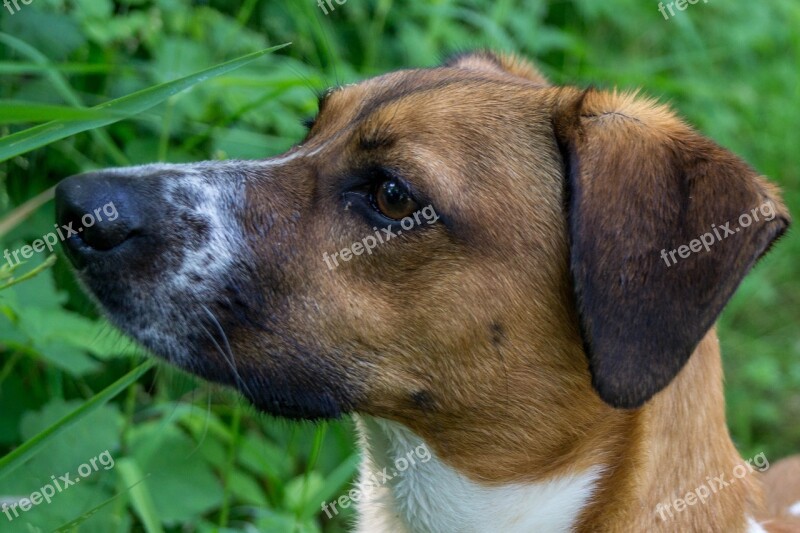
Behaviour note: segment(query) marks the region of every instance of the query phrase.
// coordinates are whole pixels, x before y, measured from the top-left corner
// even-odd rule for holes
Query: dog
[[[325,92],[305,140],[284,155],[259,161],[218,161],[184,165],[156,164],[73,176],[57,185],[57,223],[69,225],[101,204],[114,203],[120,215],[71,236],[63,246],[80,279],[110,321],[158,355],[189,372],[236,388],[261,411],[285,418],[315,420],[355,414],[364,458],[354,500],[358,500],[358,532],[489,532],[800,531],[800,458],[774,464],[765,478],[770,502],[763,503],[761,461],[745,461],[734,447],[726,425],[716,318],[746,273],[791,224],[778,189],[734,155],[690,128],[666,107],[637,94],[553,85],[531,64],[514,56],[479,51],[458,55],[436,68],[400,71]],[[432,459],[408,466],[411,451],[429,448]]]

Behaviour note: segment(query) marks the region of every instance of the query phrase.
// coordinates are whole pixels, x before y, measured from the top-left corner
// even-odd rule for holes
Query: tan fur
[[[517,58],[484,53],[460,56],[443,68],[397,72],[329,92],[308,137],[293,153],[243,181],[247,205],[240,217],[253,257],[254,285],[240,290],[263,291],[266,304],[251,310],[262,323],[223,321],[240,375],[257,377],[251,383],[285,386],[263,403],[281,414],[312,418],[323,413],[356,412],[401,423],[423,438],[442,460],[468,478],[487,485],[544,481],[599,465],[605,467],[595,498],[580,516],[579,532],[745,531],[746,513],[759,514],[762,498],[757,474],[749,475],[664,522],[655,509],[697,488],[711,476],[728,476],[741,461],[726,428],[720,354],[713,321],[744,273],[788,224],[789,216],[777,190],[732,154],[696,133],[665,107],[633,94],[551,86],[535,67]],[[343,182],[378,165],[401,176],[434,207],[442,220],[329,269],[321,255],[341,250],[373,233],[371,218],[346,199]],[[667,271],[656,250],[696,236],[767,199],[773,202],[778,216]],[[653,319],[679,318],[663,329],[675,338],[687,337],[685,354],[656,354],[646,342],[664,331],[624,331],[642,336],[619,350],[599,350],[594,326],[626,312]],[[798,484],[771,473],[770,501],[791,501]],[[608,299],[619,306],[608,314],[589,307],[597,298],[582,298],[598,285],[609,288]],[[223,357],[209,347],[210,368],[227,369]]]
[[[766,529],[772,533],[795,532],[800,531],[800,516],[789,514],[789,508],[800,503],[800,456],[795,456],[783,460],[773,465],[765,474],[763,480],[764,484],[766,508],[762,516],[766,518],[775,517],[772,521],[766,522]]]
[[[448,463],[474,479],[492,483],[541,480],[601,463],[609,466],[595,504],[584,513],[582,531],[741,531],[744,509],[756,509],[762,499],[755,474],[715,494],[706,505],[693,506],[665,524],[656,517],[656,505],[684,496],[711,476],[730,473],[741,460],[728,435],[725,419],[719,349],[713,328],[673,384],[640,411],[615,410],[602,403],[591,388],[570,297],[561,202],[561,172],[546,116],[568,96],[562,90],[527,87],[511,77],[504,78],[496,61],[479,56],[459,59],[453,66],[482,72],[482,79],[465,80],[451,86],[412,93],[369,115],[359,127],[371,135],[384,131],[401,140],[389,153],[401,168],[426,175],[444,212],[459,208],[470,231],[463,242],[436,239],[429,243],[449,268],[413,268],[411,258],[397,266],[411,272],[397,292],[414,294],[414,303],[397,301],[396,312],[361,294],[373,318],[358,317],[371,339],[387,339],[399,349],[383,345],[381,367],[371,380],[363,412],[400,421],[425,438]],[[586,106],[588,114],[631,117],[667,142],[694,134],[667,109],[631,94],[594,93]],[[340,128],[353,113],[349,109],[383,87],[402,82],[405,75],[391,75],[335,94],[322,117],[338,120],[330,129]],[[547,82],[534,68],[506,58],[500,64],[542,86]],[[528,131],[537,150],[515,143],[522,127]],[[417,82],[453,76],[434,72],[414,74]],[[366,262],[352,266],[353,281],[374,266]],[[483,101],[506,101],[503,109],[484,110]],[[498,198],[497,190],[515,192]]]
[[[675,381],[640,410],[617,410],[603,403],[592,388],[572,298],[568,267],[567,229],[563,212],[563,167],[550,119],[583,91],[550,87],[536,69],[516,59],[481,56],[460,57],[451,69],[394,73],[331,93],[305,145],[310,149],[322,147],[313,165],[332,176],[357,162],[376,157],[421,183],[441,213],[459,224],[456,236],[433,232],[406,246],[418,252],[388,251],[381,257],[362,257],[332,272],[304,269],[320,312],[315,327],[323,343],[337,345],[349,337],[369,346],[369,355],[343,364],[363,367],[364,400],[356,407],[360,412],[401,422],[423,437],[446,462],[474,480],[492,484],[542,480],[599,464],[608,466],[595,502],[582,516],[580,531],[743,531],[745,510],[758,510],[762,498],[756,475],[749,476],[665,523],[656,516],[656,505],[684,496],[711,476],[727,474],[742,460],[729,438],[725,420],[720,353],[714,329],[709,331]],[[594,92],[584,96],[579,121],[628,121],[635,126],[630,138],[614,139],[621,149],[639,144],[646,133],[653,151],[677,143],[700,143],[700,138],[666,108],[632,94]],[[751,186],[785,213],[775,189],[756,177]],[[339,231],[335,221],[324,217],[313,227],[317,233]],[[728,153],[711,147],[707,157],[728,161]],[[337,243],[345,245],[355,236],[343,229]],[[314,238],[313,255],[318,255],[319,243]]]
[[[611,503],[596,503],[596,513],[587,515],[584,528],[588,531],[737,531],[741,526],[742,509],[757,509],[762,499],[756,475],[749,475],[711,496],[705,505],[694,505],[681,512],[673,512],[674,516],[664,523],[655,511],[657,504],[669,503],[706,483],[708,477],[723,474],[731,480],[734,467],[743,461],[730,440],[725,420],[722,386],[722,373],[717,336],[713,329],[696,350],[687,366],[667,389],[641,410],[639,419],[641,440],[629,450],[622,452],[622,462],[630,462],[638,466],[610,480],[606,493]],[[636,502],[642,507],[632,506],[630,502]]]

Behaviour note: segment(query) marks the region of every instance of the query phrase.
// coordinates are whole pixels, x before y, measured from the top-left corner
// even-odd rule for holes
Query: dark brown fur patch
[[[665,111],[634,100],[632,96],[615,97],[594,92],[575,95],[581,110],[568,103],[563,126],[556,128],[569,158],[571,263],[584,340],[592,371],[594,384],[603,399],[617,407],[637,408],[667,385],[683,366],[746,273],[789,224],[788,212],[755,171],[729,152],[702,137]],[[713,226],[736,219],[769,201],[776,216],[771,220],[760,220],[730,238],[714,241],[711,247],[670,265],[662,258],[662,250],[672,251],[712,231]]]

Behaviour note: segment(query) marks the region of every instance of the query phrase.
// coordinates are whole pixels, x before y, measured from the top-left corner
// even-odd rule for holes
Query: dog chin
[[[309,375],[307,368],[319,365],[320,357],[304,353],[290,355],[276,350],[268,350],[260,359],[272,364],[254,366],[235,356],[228,344],[228,340],[211,335],[212,325],[199,320],[193,325],[185,324],[179,328],[168,331],[160,328],[159,324],[169,324],[173,326],[181,322],[178,317],[164,318],[150,322],[143,329],[115,313],[111,313],[105,312],[111,322],[155,356],[187,372],[211,382],[234,388],[258,410],[270,415],[295,420],[312,420],[335,419],[353,410],[352,392],[344,386],[345,379],[334,377],[335,373],[331,369],[321,371],[319,375]],[[299,361],[304,368],[282,368],[280,361]],[[305,365],[302,361],[314,361],[318,364]]]
[[[335,419],[350,411],[351,407],[338,387],[333,387],[321,382],[310,385],[304,384],[289,372],[280,370],[256,369],[240,366],[235,371],[213,355],[199,352],[193,357],[186,359],[178,366],[191,373],[210,381],[237,389],[257,410],[274,416],[296,420],[312,420]],[[281,360],[280,356],[272,360]]]

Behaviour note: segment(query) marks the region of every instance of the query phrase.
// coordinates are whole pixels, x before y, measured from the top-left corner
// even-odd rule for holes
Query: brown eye
[[[378,187],[375,193],[375,204],[377,208],[382,214],[388,218],[396,220],[400,220],[412,214],[417,210],[419,206],[412,198],[407,188],[402,184],[395,180],[388,180],[381,183]]]

